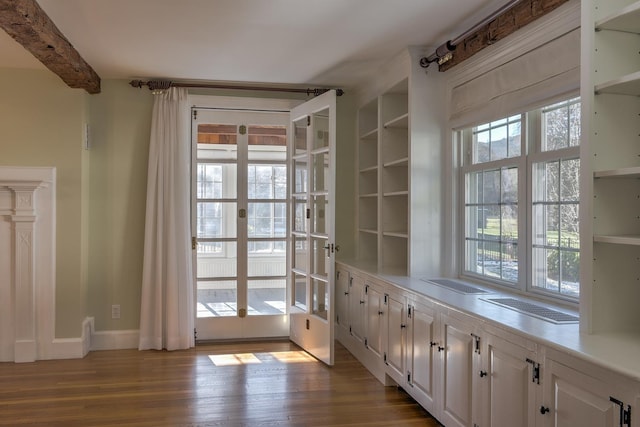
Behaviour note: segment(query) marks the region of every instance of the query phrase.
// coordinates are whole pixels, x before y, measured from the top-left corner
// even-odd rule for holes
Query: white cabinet
[[[481,426],[504,427],[520,426],[525,427],[535,427],[541,393],[541,362],[535,351],[535,346],[530,343],[514,343],[513,341],[525,341],[516,337],[511,341],[504,338],[505,333],[496,334],[484,332],[482,338],[483,342],[481,346],[482,356],[482,367],[478,373],[479,379],[479,392],[483,399],[482,408],[483,414]]]
[[[640,257],[640,222],[637,217],[640,206],[640,122],[640,54],[640,0],[582,0],[582,69],[581,94],[583,110],[583,120],[581,157],[582,189],[581,208],[586,214],[582,215],[583,244],[581,250],[582,259],[594,261],[581,266],[581,325],[583,330],[590,333],[629,332],[636,334],[640,331],[640,311],[636,308],[640,295],[640,287],[637,282],[638,261]]]
[[[577,370],[551,359],[545,362],[544,395],[544,403],[539,410],[543,415],[545,427],[572,427],[576,426],[587,427],[612,427],[637,425],[632,423],[630,417],[636,413],[631,410],[630,402],[633,398],[621,385],[609,380],[589,375],[586,369]]]
[[[349,350],[385,385],[398,384],[446,427],[575,427],[580,426],[619,427],[640,427],[640,417],[633,417],[640,405],[640,383],[564,351],[546,346],[535,339],[441,304],[427,297],[405,289],[380,277],[340,263],[338,283],[344,290],[348,281],[348,308],[349,332],[338,336]],[[336,328],[346,330],[338,322]]]
[[[436,383],[435,379],[436,369],[434,356],[437,352],[437,311],[429,301],[421,298],[413,298],[409,303],[407,310],[407,385],[406,390],[428,411],[434,411],[434,404]]]
[[[367,349],[373,353],[377,357],[383,357],[383,350],[384,310],[384,291],[381,286],[368,282],[365,286],[365,297],[366,333],[364,342]]]
[[[336,267],[336,290],[335,294],[336,314],[335,322],[338,336],[342,336],[349,333],[349,308],[350,274],[348,270],[338,264]]]
[[[349,305],[349,331],[354,340],[364,345],[365,331],[365,314],[364,307],[365,301],[364,297],[365,283],[365,279],[361,276],[351,273],[349,281],[349,293],[348,297]]]
[[[384,303],[386,308],[384,338],[384,361],[387,366],[387,373],[398,385],[403,385],[405,380],[406,329],[406,297],[393,293],[387,293],[384,297]]]
[[[441,364],[440,373],[439,419],[446,427],[472,427],[480,415],[481,401],[476,384],[479,377],[474,374],[480,370],[480,360],[479,343],[473,319],[461,319],[459,314],[453,315],[441,313],[440,321],[441,325],[441,340],[438,344],[438,355]]]

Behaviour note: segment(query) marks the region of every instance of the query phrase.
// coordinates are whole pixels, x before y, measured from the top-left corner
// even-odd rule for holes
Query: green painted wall
[[[87,96],[84,91],[68,88],[59,78],[48,71],[5,69],[0,69],[0,165],[25,166],[53,166],[57,168],[57,183],[56,298],[56,337],[79,337],[81,333],[81,324],[86,314],[87,281],[83,261],[86,256],[83,232],[87,225],[86,207],[82,195],[86,193],[86,176],[88,157],[83,149],[83,124],[87,119]]]
[[[138,329],[139,321],[144,241],[144,231],[148,153],[153,96],[147,89],[134,89],[124,80],[102,80],[102,93],[90,96],[89,100],[91,121],[90,177],[88,287],[88,315],[95,317],[95,327],[97,331]],[[121,319],[111,319],[111,304],[119,304],[121,308]]]

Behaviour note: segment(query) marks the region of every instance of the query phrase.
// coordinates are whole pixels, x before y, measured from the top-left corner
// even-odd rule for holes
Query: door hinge
[[[387,360],[387,355],[385,351],[383,354],[383,359],[384,363],[388,365]]]
[[[368,347],[368,340],[366,337],[364,340],[364,344],[367,349]]]
[[[197,239],[196,237],[192,237],[192,242],[191,240],[192,246],[192,250],[196,250],[197,248]]]
[[[531,364],[532,368],[532,382],[537,383],[535,384],[540,384],[540,364],[536,362],[531,359],[527,358],[526,361],[527,363]]]
[[[409,371],[407,371],[407,381],[411,386],[411,372]]]
[[[197,330],[195,327],[193,331],[194,333],[194,341],[197,341]]]
[[[336,323],[339,324],[340,324],[340,318],[338,313],[336,316]]]
[[[613,397],[610,397],[610,401],[619,406],[620,410],[620,427],[626,426],[631,427],[631,408],[628,404],[626,410],[624,409],[625,403]]]
[[[310,126],[311,124],[311,116],[308,115],[307,118],[307,126]]]
[[[342,272],[338,271],[337,271],[336,275],[336,279],[339,280],[340,278],[340,273]]]
[[[306,209],[306,218],[309,219],[310,219],[311,215],[311,211],[310,209]]]
[[[480,354],[480,338],[478,335],[471,333],[471,335],[473,338],[475,343],[474,346],[475,346],[474,351],[475,353]]]
[[[365,288],[365,295],[369,295],[368,294],[369,285],[366,285]]]
[[[388,299],[389,295],[387,294],[385,294],[384,297],[384,304],[387,305],[388,303]]]
[[[350,277],[349,281],[349,285],[352,286],[353,281],[353,277]]]
[[[197,116],[198,112],[195,108],[193,111],[193,120],[197,120]]]
[[[349,332],[352,336],[352,328],[353,327],[349,326]]]
[[[410,318],[412,317],[412,306],[410,305],[408,306],[407,317]]]

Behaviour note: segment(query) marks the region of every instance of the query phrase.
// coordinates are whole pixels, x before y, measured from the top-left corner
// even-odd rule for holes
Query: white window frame
[[[459,130],[454,130],[452,140],[458,153],[457,160],[457,175],[458,207],[455,212],[458,218],[458,250],[459,260],[457,273],[461,278],[480,283],[504,288],[516,293],[535,295],[551,301],[565,303],[572,306],[578,306],[579,298],[533,286],[533,191],[534,165],[543,162],[580,158],[580,147],[576,146],[550,151],[542,151],[543,134],[542,111],[545,107],[564,101],[571,101],[580,94],[571,94],[560,100],[551,100],[540,108],[522,114],[521,129],[522,143],[520,156],[472,164],[472,143],[474,126]],[[479,274],[466,270],[467,263],[466,254],[466,174],[486,170],[493,170],[514,166],[518,168],[518,279],[515,283]],[[515,115],[511,114],[504,117],[496,118],[495,121]]]

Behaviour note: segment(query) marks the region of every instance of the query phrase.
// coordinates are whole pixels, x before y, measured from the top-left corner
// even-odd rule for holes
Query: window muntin
[[[462,171],[464,190],[464,243],[462,273],[516,288],[572,299],[579,297],[579,185],[580,101],[577,97],[524,115],[511,116],[461,132],[463,146]],[[529,132],[523,132],[525,118]],[[524,230],[531,230],[531,236],[525,235]],[[525,164],[531,165],[525,174]],[[527,221],[531,227],[525,227]]]

